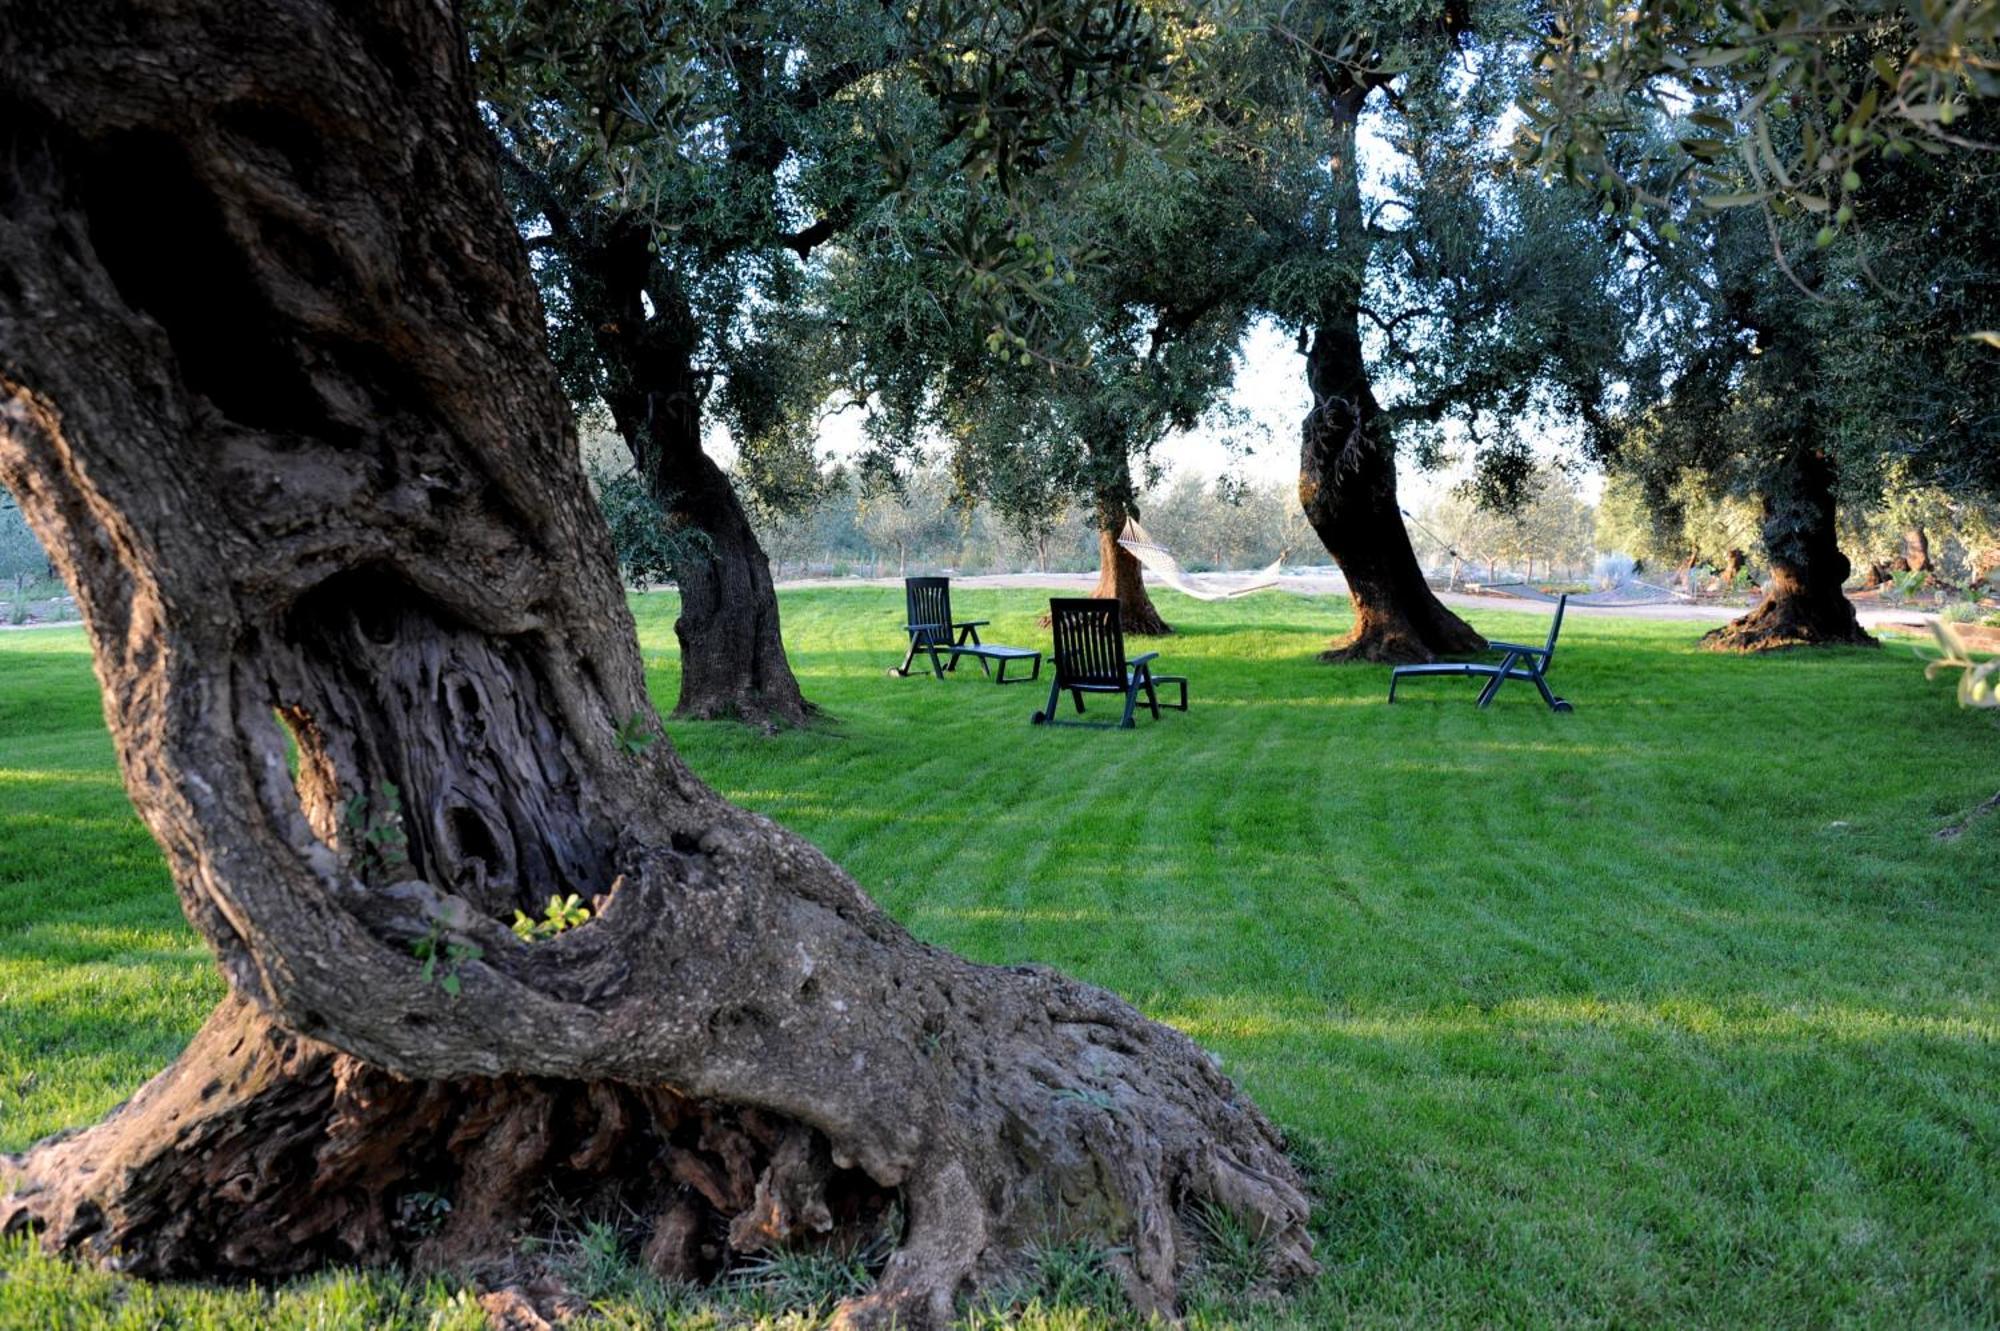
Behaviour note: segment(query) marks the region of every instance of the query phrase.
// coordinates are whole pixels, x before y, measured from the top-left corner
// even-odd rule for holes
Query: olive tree
[[[521,1229],[538,1207],[614,1206],[633,1217],[649,1263],[668,1275],[705,1275],[720,1254],[887,1232],[894,1249],[873,1290],[841,1311],[847,1326],[941,1326],[962,1292],[1001,1279],[1034,1244],[1079,1236],[1114,1247],[1135,1298],[1168,1310],[1195,1243],[1189,1208],[1217,1206],[1242,1218],[1282,1277],[1310,1271],[1307,1203],[1276,1131],[1194,1043],[1109,994],[1040,967],[980,967],[916,940],[810,844],[704,786],[661,733],[602,518],[588,490],[523,241],[504,202],[463,39],[449,8],[422,0],[159,0],[142,8],[91,1],[9,8],[0,36],[0,475],[78,594],[126,787],[230,989],[183,1055],[101,1123],[0,1162],[0,1227],[137,1275],[273,1278],[328,1261],[408,1259],[514,1279]],[[1010,81],[1013,108],[1062,106],[1073,84],[1054,74]],[[410,1224],[407,1202],[430,1195],[450,1204],[436,1229]]]

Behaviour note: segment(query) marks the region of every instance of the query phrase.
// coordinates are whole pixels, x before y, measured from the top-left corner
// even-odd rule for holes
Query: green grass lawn
[[[899,655],[899,589],[788,593],[783,606],[794,665],[830,724],[767,738],[730,725],[669,725],[691,765],[726,793],[813,838],[919,935],[988,962],[1044,961],[1112,988],[1211,1047],[1319,1166],[1321,1281],[1281,1308],[1203,1304],[1208,1325],[2000,1325],[2000,815],[1945,843],[1934,833],[2000,787],[2000,730],[1924,678],[1906,645],[1749,659],[1697,652],[1698,625],[1572,616],[1551,678],[1578,711],[1555,717],[1524,684],[1477,712],[1465,681],[1422,681],[1387,708],[1385,670],[1315,663],[1345,604],[1274,593],[1210,606],[1166,594],[1162,669],[1191,676],[1194,711],[1122,733],[1029,727],[1041,688],[884,676]],[[221,990],[119,785],[82,636],[73,630],[0,635],[0,1150],[96,1117],[174,1055]],[[452,1285],[335,1274],[282,1293],[138,1289],[12,1247],[0,1261],[0,1324],[45,1326],[476,1326]],[[618,1324],[704,1325],[760,1308],[610,1281],[603,1306]],[[988,640],[1039,645],[1038,594],[965,590],[958,610],[995,621]],[[672,597],[635,602],[656,698],[676,696]],[[1474,615],[1489,633],[1538,640],[1547,621],[1541,611]],[[1062,1306],[1022,1320],[1049,1327],[1097,1325],[1099,1314]]]

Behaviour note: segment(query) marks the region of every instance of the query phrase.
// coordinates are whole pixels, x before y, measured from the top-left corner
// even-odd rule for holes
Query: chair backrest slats
[[[1557,606],[1547,639],[1543,666],[1544,670],[1551,664],[1562,624],[1568,596],[1566,592],[1558,598]]]
[[[940,646],[949,646],[952,640],[949,577],[913,577],[905,579],[907,620],[910,625],[936,625],[935,629],[924,635]]]
[[[1122,688],[1126,685],[1126,661],[1119,602],[1110,598],[1052,598],[1050,602],[1054,667],[1059,687],[1098,685]]]

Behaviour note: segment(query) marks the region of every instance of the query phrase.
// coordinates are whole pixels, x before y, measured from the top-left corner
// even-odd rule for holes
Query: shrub
[[[1625,585],[1636,575],[1636,561],[1629,555],[1615,551],[1599,555],[1594,564],[1592,580],[1596,587],[1607,590],[1614,590]]]

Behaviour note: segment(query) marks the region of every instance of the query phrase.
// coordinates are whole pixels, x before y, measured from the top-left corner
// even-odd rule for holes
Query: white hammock
[[[1234,585],[1212,586],[1195,583],[1172,553],[1156,543],[1135,519],[1129,519],[1117,543],[1136,558],[1164,584],[1193,598],[1204,601],[1233,599],[1279,584],[1283,555],[1269,566]]]

